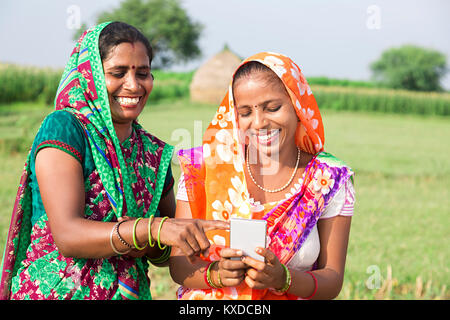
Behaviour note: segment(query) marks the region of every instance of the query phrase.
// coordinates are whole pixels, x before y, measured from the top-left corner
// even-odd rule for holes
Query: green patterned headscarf
[[[74,114],[86,125],[88,138],[91,145],[95,163],[115,215],[121,218],[125,204],[129,215],[133,215],[135,204],[130,185],[130,178],[127,172],[125,162],[121,153],[120,143],[113,126],[103,68],[98,45],[99,36],[101,32],[110,22],[106,22],[86,31],[81,37],[71,55],[60,82],[55,100],[55,110],[66,108]]]
[[[101,187],[95,191],[106,195],[110,206],[103,206],[98,218],[102,221],[116,221],[121,216],[148,217],[156,213],[163,189],[165,176],[171,161],[173,147],[146,132],[137,122],[133,122],[133,128],[137,135],[136,150],[127,166],[121,147],[112,122],[107,89],[98,45],[100,33],[110,22],[93,27],[84,32],[74,49],[66,66],[58,88],[55,100],[55,110],[66,110],[77,118],[82,127],[90,147]],[[21,290],[24,296],[33,296],[37,299],[151,299],[148,275],[148,265],[147,260],[124,255],[100,259],[88,259],[68,258],[61,255],[55,243],[48,240],[52,238],[46,215],[33,225],[31,224],[32,208],[32,197],[30,184],[30,152],[22,175],[14,207],[2,262],[0,290],[0,299],[9,299],[12,283],[16,293]],[[131,178],[129,170],[139,171],[141,179],[145,180],[137,185],[135,177]],[[148,206],[143,210],[141,205],[137,206],[134,191],[139,200],[145,199]],[[29,259],[27,252],[33,254],[33,259]],[[79,287],[73,287],[73,283],[79,283]],[[52,271],[44,271],[44,267]]]

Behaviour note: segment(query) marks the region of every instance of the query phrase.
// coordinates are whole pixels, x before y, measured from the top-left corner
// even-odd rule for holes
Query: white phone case
[[[230,218],[230,247],[233,249],[239,249],[243,251],[243,255],[251,257],[257,260],[264,261],[264,257],[260,255],[255,252],[256,247],[266,247],[266,232],[267,224],[266,220],[245,219],[237,218]]]

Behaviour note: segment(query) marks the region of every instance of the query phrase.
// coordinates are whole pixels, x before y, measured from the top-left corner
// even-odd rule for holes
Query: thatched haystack
[[[195,102],[210,103],[217,105],[221,102],[227,91],[233,73],[242,60],[226,46],[224,49],[209,60],[196,71],[193,77],[190,87],[190,92],[191,100]]]

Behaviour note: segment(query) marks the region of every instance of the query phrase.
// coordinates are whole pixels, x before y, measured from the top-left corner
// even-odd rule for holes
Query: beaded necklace
[[[258,184],[254,178],[251,172],[249,161],[249,148],[248,146],[246,153],[246,164],[249,175],[255,185],[262,190],[266,192],[273,193],[279,192],[287,188],[291,183],[298,169],[298,167],[300,160],[301,152],[299,148],[297,148],[298,152],[297,155],[297,159],[296,163],[295,168],[289,180],[286,184],[279,188],[270,190],[263,187]]]

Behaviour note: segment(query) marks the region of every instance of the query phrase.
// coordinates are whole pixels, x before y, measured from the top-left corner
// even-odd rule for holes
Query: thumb
[[[277,257],[271,250],[259,247],[256,250],[257,253],[265,257],[266,261],[272,265],[276,265],[278,261],[279,261]]]

